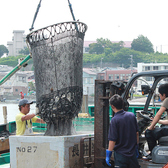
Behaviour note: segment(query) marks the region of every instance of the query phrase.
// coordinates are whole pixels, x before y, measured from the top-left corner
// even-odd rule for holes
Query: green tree
[[[97,54],[102,54],[104,51],[104,49],[101,44],[95,43],[93,43],[89,45],[89,53],[92,54],[96,53]]]
[[[124,43],[125,42],[121,41],[118,43],[112,43],[109,39],[105,39],[102,38],[98,39],[97,38],[97,43],[101,45],[104,49],[106,48],[110,48],[111,50],[111,52],[115,52],[120,50],[120,49],[124,47]]]
[[[109,53],[113,53],[120,50],[120,49],[124,47],[124,43],[125,42],[121,41],[118,43],[112,43],[109,39],[105,39],[101,38],[96,40],[97,42],[98,43],[93,43],[89,45],[89,53],[92,54],[96,53],[97,54],[101,54],[105,52],[106,56],[107,54],[107,50],[108,52],[108,56],[109,54]]]
[[[19,51],[19,54],[28,55],[29,53],[29,49],[27,47]]]
[[[107,56],[111,55],[112,51],[111,53],[111,48],[105,48],[104,50],[105,56]]]
[[[29,88],[29,91],[36,91],[35,84],[33,82],[29,82],[28,84]]]
[[[16,57],[14,56],[10,56],[3,58],[0,59],[0,65],[6,65],[14,67],[18,65],[18,59],[23,58],[27,57],[26,56],[20,55]],[[33,59],[30,59],[28,62],[29,66],[31,64],[33,64]]]
[[[101,38],[96,40],[98,44],[99,44],[104,48],[111,48],[112,44],[112,43],[109,39],[105,39]]]
[[[142,62],[145,54],[141,52],[129,49],[130,48],[123,48],[119,51],[115,52],[114,56],[113,63],[115,63],[126,68],[130,67],[131,62],[130,55],[133,55],[133,66],[137,66],[138,61],[139,62]]]
[[[124,49],[124,43],[125,42],[121,41],[118,43],[112,43],[112,47],[111,47],[113,52],[120,51],[123,47]]]
[[[9,52],[7,48],[3,45],[0,45],[0,57],[2,57],[4,53],[8,54]]]
[[[131,49],[138,51],[149,53],[154,53],[153,45],[150,40],[146,37],[142,36],[144,35],[139,35],[141,36],[138,36],[138,38],[133,40],[133,42],[131,44]]]

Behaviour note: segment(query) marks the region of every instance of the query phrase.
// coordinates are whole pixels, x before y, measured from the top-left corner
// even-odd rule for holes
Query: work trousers
[[[127,157],[114,151],[114,156],[115,168],[140,168],[138,161],[136,157],[136,153],[131,157]]]
[[[168,126],[163,125],[160,127],[155,127],[155,129],[153,130],[149,130],[147,129],[145,133],[145,135],[148,145],[150,151],[152,152],[152,150],[157,144],[157,140],[160,140],[158,139],[164,136],[168,136]]]

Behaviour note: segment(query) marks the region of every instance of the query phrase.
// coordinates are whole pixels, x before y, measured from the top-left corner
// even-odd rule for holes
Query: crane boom
[[[5,76],[0,80],[0,85],[2,85],[4,83],[12,76],[19,70],[24,66],[26,65],[28,61],[33,57],[29,54],[25,59],[21,61],[18,65]]]

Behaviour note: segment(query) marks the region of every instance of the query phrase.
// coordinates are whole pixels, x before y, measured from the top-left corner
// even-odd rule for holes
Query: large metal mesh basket
[[[82,72],[83,62],[83,43],[84,37],[87,27],[84,23],[78,22],[65,22],[46,27],[33,32],[27,35],[27,40],[31,48],[33,58],[35,78],[36,88],[36,102],[39,109],[39,114],[42,119],[47,123],[47,128],[46,135],[67,135],[72,134],[72,119],[77,115],[81,108],[82,99],[83,91]]]

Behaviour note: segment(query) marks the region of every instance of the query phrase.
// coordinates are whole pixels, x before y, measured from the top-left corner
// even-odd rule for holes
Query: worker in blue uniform
[[[111,166],[110,161],[111,156],[114,149],[114,161],[115,167],[124,168],[140,168],[137,158],[136,152],[138,143],[139,143],[139,134],[137,121],[135,115],[131,112],[127,112],[123,110],[124,101],[123,101],[122,97],[116,94],[110,98],[109,102],[114,113],[115,113],[113,119],[112,117],[109,129],[109,136],[108,134],[109,145],[108,149],[106,151],[106,162],[108,166]]]

